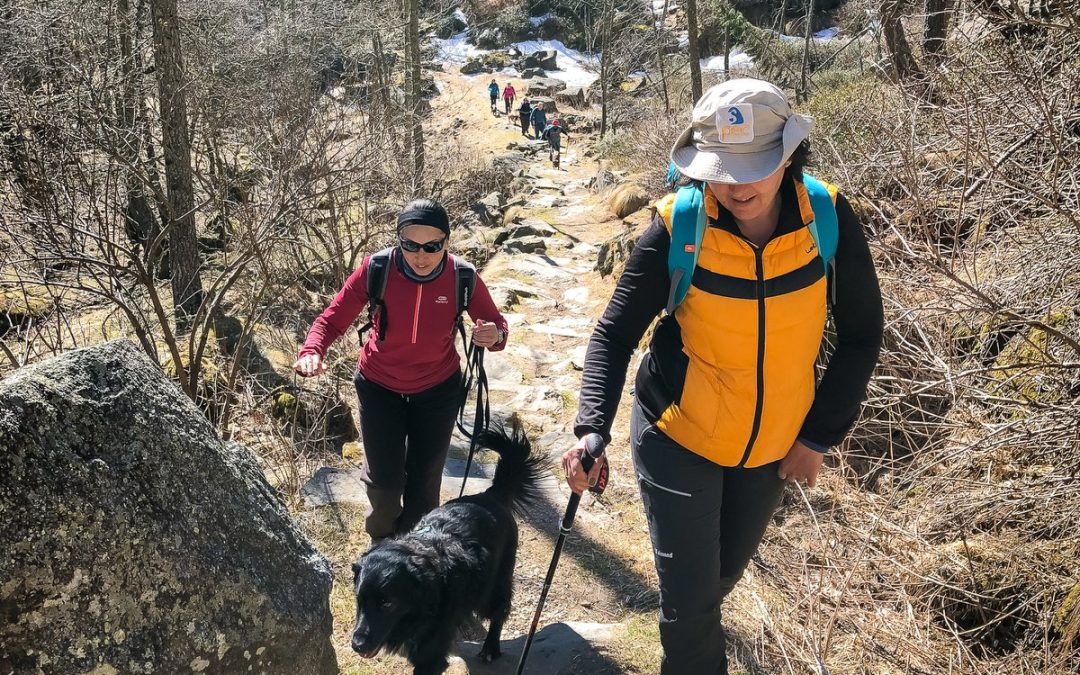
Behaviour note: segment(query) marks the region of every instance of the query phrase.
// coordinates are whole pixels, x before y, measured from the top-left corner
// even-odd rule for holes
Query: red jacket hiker
[[[449,216],[444,207],[429,198],[412,200],[397,216],[397,245],[391,250],[385,267],[376,266],[374,273],[385,274],[375,325],[361,349],[355,380],[364,453],[362,478],[370,505],[365,515],[365,528],[373,542],[412,529],[421,517],[439,504],[444,465],[464,392],[460,360],[454,341],[458,311],[458,267],[447,249],[451,231]],[[312,325],[293,369],[304,376],[315,376],[327,371],[323,359],[329,346],[350,327],[369,303],[368,276],[372,271],[372,256],[367,257]],[[467,310],[474,323],[471,330],[472,344],[493,350],[505,348],[508,322],[498,312],[483,281],[476,275]]]
[[[450,254],[439,277],[425,283],[417,283],[406,277],[392,259],[384,293],[386,336],[379,336],[377,324],[369,333],[359,356],[358,370],[367,379],[395,392],[408,395],[427,389],[447,379],[460,367],[460,358],[454,343],[454,323],[457,311],[453,258]],[[314,322],[299,355],[314,353],[324,356],[330,345],[351,327],[367,304],[367,271],[370,261],[369,255],[350,277],[331,303]],[[481,319],[493,323],[502,331],[503,340],[489,349],[497,352],[505,347],[508,333],[507,323],[495,306],[483,281],[477,275],[474,296],[469,304],[468,313],[473,320]],[[392,256],[401,255],[396,249]]]

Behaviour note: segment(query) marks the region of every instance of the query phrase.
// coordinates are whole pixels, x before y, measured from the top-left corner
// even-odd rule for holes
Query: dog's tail
[[[479,439],[480,445],[496,452],[500,457],[491,486],[486,492],[518,512],[541,498],[542,494],[540,483],[550,469],[550,462],[543,454],[533,453],[529,440],[519,424],[515,423],[508,429],[502,425],[494,425],[488,430],[482,433]]]

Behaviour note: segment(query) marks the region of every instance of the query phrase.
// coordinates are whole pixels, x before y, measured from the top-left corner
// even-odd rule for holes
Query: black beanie
[[[434,227],[449,235],[450,231],[449,217],[444,207],[434,200],[428,199],[418,199],[407,204],[397,217],[397,229],[399,233],[405,227],[411,225],[425,225]]]

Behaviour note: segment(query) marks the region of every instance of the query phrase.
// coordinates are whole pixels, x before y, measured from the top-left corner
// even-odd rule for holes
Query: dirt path
[[[571,446],[582,362],[589,336],[610,295],[615,281],[601,278],[594,269],[600,245],[626,227],[587,186],[599,167],[584,152],[596,139],[573,133],[556,170],[542,150],[526,167],[530,186],[510,199],[518,205],[515,221],[539,233],[540,249],[527,252],[498,251],[481,272],[510,324],[511,338],[506,351],[486,355],[493,410],[521,417],[534,443],[554,456]],[[658,661],[654,631],[655,583],[650,547],[627,449],[624,410],[610,452],[613,481],[604,497],[585,496],[539,625],[548,627],[530,657],[528,673],[655,673]],[[546,502],[524,518],[515,581],[515,603],[504,633],[504,656],[490,667],[475,663],[476,644],[461,646],[466,662],[456,661],[450,673],[513,673],[548,567],[559,522],[570,494],[558,473],[549,483]],[[433,102],[433,133],[450,133],[485,154],[507,155],[509,145],[525,141],[515,121],[491,114],[485,89],[490,77],[471,78],[451,73],[435,73],[441,93]],[[349,585],[335,593],[336,637],[344,673],[411,673],[403,659],[387,656],[364,662],[348,650]],[[459,483],[452,460],[444,486],[444,500],[456,497]],[[353,555],[365,545],[362,536],[352,535],[347,548]],[[481,479],[469,478],[468,493],[484,489]],[[450,455],[461,460],[464,443],[458,438]],[[467,637],[480,638],[484,633],[477,631]]]

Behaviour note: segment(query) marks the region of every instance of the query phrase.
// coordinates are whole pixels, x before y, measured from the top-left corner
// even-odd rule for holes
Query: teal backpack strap
[[[670,287],[666,311],[671,315],[687,293],[691,283],[707,221],[704,203],[703,189],[698,185],[692,184],[681,187],[677,192],[671,215],[671,241],[668,257],[668,268],[670,280]]]
[[[803,183],[807,191],[815,219],[808,226],[817,246],[825,268],[825,273],[828,277],[835,256],[839,236],[837,215],[834,202],[825,184],[809,175],[803,173]]]

